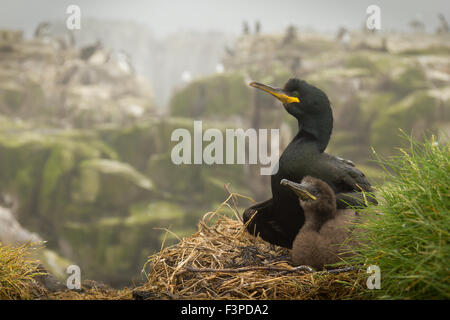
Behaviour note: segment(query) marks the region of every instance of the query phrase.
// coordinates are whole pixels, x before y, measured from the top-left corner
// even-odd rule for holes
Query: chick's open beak
[[[313,200],[317,200],[317,197],[313,195],[308,191],[306,186],[302,184],[296,183],[286,179],[284,179],[279,183],[282,185],[288,186],[290,189],[294,191],[301,200],[308,200],[312,199]]]
[[[269,93],[274,96],[284,104],[287,104],[296,102],[300,102],[299,98],[290,96],[285,93],[281,88],[276,88],[263,84],[256,82],[252,82],[248,85],[253,87],[264,91]]]

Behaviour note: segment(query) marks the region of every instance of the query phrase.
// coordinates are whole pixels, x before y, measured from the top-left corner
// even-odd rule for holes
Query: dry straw
[[[151,256],[144,267],[148,281],[133,290],[126,288],[122,290],[116,290],[95,282],[84,281],[82,290],[60,290],[55,292],[35,291],[35,283],[32,279],[37,272],[36,261],[25,261],[23,257],[29,252],[26,246],[9,250],[1,247],[0,255],[9,265],[3,264],[0,274],[2,297],[8,299],[73,299],[78,300],[133,299],[349,299],[362,297],[366,274],[350,268],[316,272],[306,266],[292,267],[290,259],[290,250],[271,245],[259,238],[248,234],[238,212],[237,205],[237,198],[247,198],[233,192],[219,207],[216,211],[206,213],[199,222],[197,232],[191,236],[182,239],[175,245],[165,248]],[[171,232],[167,230],[166,235]]]
[[[290,263],[290,253],[288,249],[271,245],[259,238],[251,235],[246,232],[237,209],[237,198],[243,196],[233,193],[219,207],[216,211],[206,213],[198,224],[198,231],[191,236],[181,239],[178,244],[164,249],[150,257],[144,269],[148,280],[146,284],[133,290],[133,298],[142,299],[341,299],[354,297],[362,286],[362,279],[358,271],[345,269],[334,272],[315,272],[306,266],[294,268]]]
[[[114,289],[102,284],[87,280],[83,282],[81,290],[70,290],[68,289],[49,293],[44,299],[59,300],[128,300],[132,299],[132,294],[130,289],[126,288],[119,290]]]
[[[32,254],[38,247],[36,244],[28,243],[16,247],[8,246],[4,246],[0,244],[0,300],[19,299],[30,299],[34,297],[42,295],[45,291],[38,284],[35,280],[35,278],[43,274],[39,271],[38,261],[31,258]]]

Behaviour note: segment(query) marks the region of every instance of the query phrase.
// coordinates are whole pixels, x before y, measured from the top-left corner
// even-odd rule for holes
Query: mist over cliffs
[[[112,50],[118,54],[122,54],[128,57],[136,72],[144,77],[149,78],[153,89],[155,102],[160,112],[167,112],[166,107],[173,90],[185,84],[187,79],[183,79],[183,74],[194,78],[204,76],[216,72],[216,67],[221,61],[225,47],[231,43],[233,37],[222,32],[208,31],[203,32],[184,30],[162,37],[157,37],[147,26],[131,21],[84,19],[82,29],[73,31],[76,47],[91,45],[100,39],[102,45]],[[49,33],[54,35],[67,37],[68,30],[63,22],[50,22]]]

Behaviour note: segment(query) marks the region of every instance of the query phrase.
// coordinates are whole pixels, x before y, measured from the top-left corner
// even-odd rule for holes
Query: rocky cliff
[[[49,37],[23,41],[20,32],[0,31],[0,193],[12,200],[14,216],[23,227],[47,241],[47,247],[81,268],[84,277],[106,282],[117,286],[141,279],[140,270],[150,254],[177,240],[166,228],[179,237],[190,234],[195,230],[199,218],[227,198],[226,183],[234,191],[262,200],[270,195],[268,176],[259,176],[259,165],[176,165],[170,160],[172,131],[183,127],[193,134],[193,120],[203,120],[203,129],[215,128],[223,132],[227,128],[280,128],[282,148],[288,143],[297,126],[294,120],[270,97],[246,86],[249,79],[281,86],[292,75],[304,78],[320,87],[328,94],[333,105],[335,124],[329,152],[354,160],[371,178],[377,178],[378,170],[368,162],[371,145],[382,154],[390,154],[393,147],[400,144],[397,133],[399,127],[420,136],[426,130],[441,132],[439,138],[442,142],[449,127],[449,39],[444,35],[436,36],[433,41],[415,41],[397,36],[383,39],[378,35],[353,34],[350,42],[314,34],[289,32],[283,35],[247,35],[237,40],[224,54],[222,62],[225,72],[198,79],[179,89],[171,99],[169,116],[157,117],[149,83],[132,71],[126,62],[99,43],[78,48],[63,40]]]

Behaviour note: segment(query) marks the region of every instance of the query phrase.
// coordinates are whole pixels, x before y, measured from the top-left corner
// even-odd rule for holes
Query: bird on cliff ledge
[[[328,97],[322,90],[300,79],[290,79],[282,89],[255,82],[249,83],[252,87],[262,90],[272,95],[281,101],[286,111],[298,120],[299,131],[284,151],[279,160],[279,170],[271,176],[272,199],[255,204],[245,210],[243,214],[243,219],[249,233],[260,236],[267,242],[287,248],[291,248],[295,237],[304,223],[305,219],[302,207],[299,204],[297,196],[286,186],[279,183],[285,179],[298,183],[306,176],[316,177],[326,182],[335,193],[337,208],[342,209],[349,207],[363,207],[369,202],[376,204],[376,199],[365,192],[372,192],[371,184],[362,172],[355,168],[354,164],[350,161],[324,153],[330,139],[333,126],[333,120],[332,111]]]
[[[352,209],[345,209],[337,210],[335,195],[333,191],[328,184],[321,180],[308,176],[303,178],[301,184],[295,183],[286,179],[281,180],[281,185],[287,186],[297,195],[300,205],[304,211],[305,221],[294,241],[292,247],[292,261],[295,266],[304,265],[311,266],[317,270],[322,270],[326,265],[339,262],[342,257],[346,257],[352,254],[350,248],[358,245],[354,240],[348,240],[352,232],[352,224],[360,222],[360,215]]]

